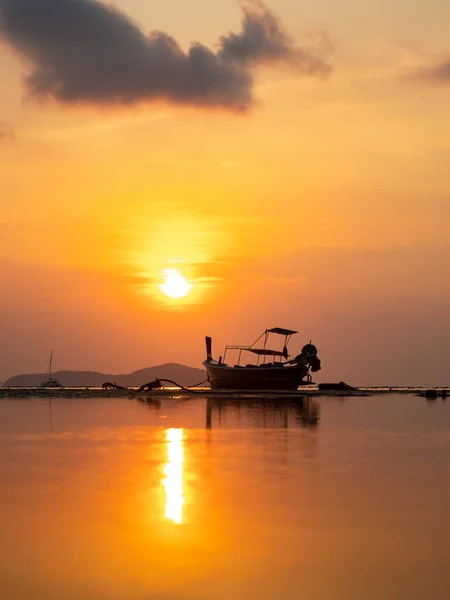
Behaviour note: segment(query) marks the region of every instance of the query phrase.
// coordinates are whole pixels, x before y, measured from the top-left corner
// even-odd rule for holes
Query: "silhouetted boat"
[[[61,383],[52,377],[52,350],[50,354],[49,365],[48,376],[48,380],[42,383],[41,383],[40,387],[43,388],[59,388],[63,387]]]
[[[311,384],[311,377],[310,372],[316,372],[320,370],[321,366],[316,347],[311,343],[304,346],[300,354],[293,359],[289,361],[288,345],[292,336],[299,332],[276,327],[265,331],[251,346],[226,346],[224,355],[217,361],[212,358],[212,341],[211,337],[206,337],[206,344],[207,358],[203,363],[207,371],[210,384],[212,389],[242,390],[297,390],[299,386]],[[266,347],[270,334],[284,336],[285,340],[282,350],[273,350]],[[257,364],[240,365],[243,351],[257,356]],[[239,354],[237,365],[232,366],[226,364],[226,357],[229,350],[237,350]],[[256,345],[262,341],[262,348]],[[266,362],[268,357],[273,360]]]

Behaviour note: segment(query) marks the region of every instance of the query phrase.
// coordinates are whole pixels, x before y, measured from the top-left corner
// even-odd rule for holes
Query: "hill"
[[[190,367],[174,363],[165,364],[142,369],[129,374],[107,374],[91,371],[59,371],[52,374],[52,377],[58,380],[63,386],[72,387],[98,387],[107,381],[114,382],[122,386],[137,387],[154,379],[157,377],[161,379],[171,379],[184,386],[192,386],[206,379],[207,374],[205,370]],[[6,388],[8,386],[17,387],[29,387],[38,386],[48,379],[48,374],[42,373],[37,374],[23,374],[12,377],[3,384]]]

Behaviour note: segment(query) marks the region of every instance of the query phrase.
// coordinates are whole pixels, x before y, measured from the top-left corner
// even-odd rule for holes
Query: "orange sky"
[[[28,67],[7,44],[0,46],[0,123],[0,291],[1,321],[0,380],[21,372],[45,371],[49,349],[55,352],[55,369],[89,369],[107,372],[124,372],[169,361],[199,366],[204,354],[203,335],[211,334],[218,354],[225,343],[250,343],[268,326],[292,327],[302,332],[295,349],[312,338],[324,363],[319,380],[343,380],[357,384],[446,385],[450,352],[449,298],[450,154],[450,86],[410,75],[450,56],[450,7],[444,1],[404,3],[330,3],[325,0],[302,6],[290,0],[279,0],[273,8],[297,41],[308,31],[325,30],[333,41],[333,73],[328,79],[299,77],[290,68],[264,67],[255,70],[255,105],[244,115],[218,108],[196,108],[160,101],[110,107],[82,103],[72,106],[28,97],[22,79]],[[155,28],[170,32],[185,49],[195,39],[213,48],[220,36],[239,29],[241,14],[235,2],[121,0],[115,3],[146,32]],[[163,270],[175,265],[192,284],[192,292],[182,301],[165,299],[158,287]]]

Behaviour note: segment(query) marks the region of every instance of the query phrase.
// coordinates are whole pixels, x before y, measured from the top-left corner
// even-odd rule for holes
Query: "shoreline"
[[[139,393],[137,388],[118,389],[82,388],[59,388],[11,387],[9,388],[0,388],[0,399],[53,398],[126,398],[132,399],[139,398],[151,398],[156,397],[169,398],[174,396],[179,397],[191,398],[197,395],[212,397],[230,396],[235,397],[245,397],[290,398],[318,397],[367,396],[393,394],[391,393],[420,396],[425,395],[427,391],[434,390],[438,393],[449,392],[449,387],[360,387],[353,390],[320,390],[316,388],[302,388],[296,391],[251,391],[215,390],[208,388],[190,388],[188,392],[178,388],[166,388]]]

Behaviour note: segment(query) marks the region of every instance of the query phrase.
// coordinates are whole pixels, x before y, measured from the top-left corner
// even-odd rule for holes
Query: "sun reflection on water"
[[[184,453],[182,439],[183,441],[183,429],[173,429],[166,430],[167,448],[167,462],[164,467],[164,471],[165,477],[162,482],[166,492],[166,503],[165,518],[181,525],[182,521],[184,500],[183,489],[183,471]]]

